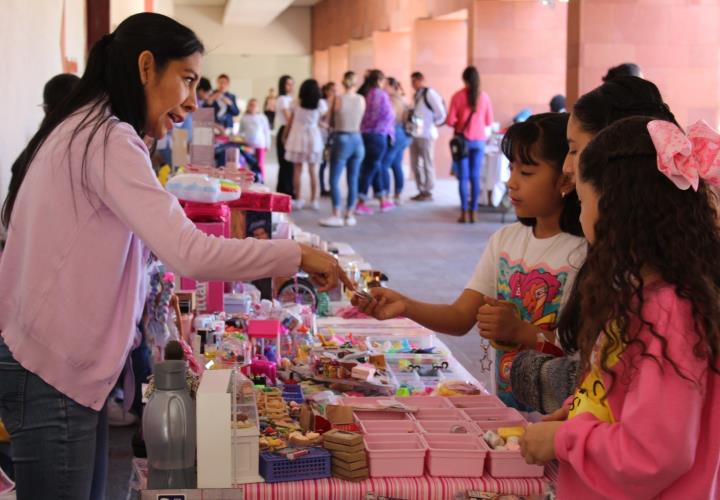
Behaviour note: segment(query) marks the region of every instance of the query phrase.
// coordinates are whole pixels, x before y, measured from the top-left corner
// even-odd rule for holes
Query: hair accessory
[[[705,121],[701,120],[689,127],[687,136],[673,123],[661,120],[653,120],[648,123],[647,127],[657,152],[658,169],[665,175],[681,190],[686,190],[691,187],[697,192],[700,179],[714,186],[720,186],[720,134],[709,126]]]

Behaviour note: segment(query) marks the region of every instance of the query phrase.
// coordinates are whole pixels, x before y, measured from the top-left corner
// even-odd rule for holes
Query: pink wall
[[[406,93],[410,93],[410,75],[412,71],[410,57],[412,41],[411,33],[409,32],[376,32],[373,34],[374,54],[374,61],[373,66],[382,70],[388,76],[392,76],[400,81]]]
[[[341,82],[343,75],[348,69],[348,44],[337,46],[331,46],[329,50],[329,69],[328,76],[329,81]]]
[[[480,72],[482,86],[492,99],[496,120],[505,125],[521,108],[530,107],[535,112],[549,111],[548,103],[553,95],[565,93],[566,76],[567,6],[558,2],[553,9],[536,2],[515,2],[475,0],[470,19],[471,26],[470,59]]]
[[[622,2],[607,0],[571,3],[569,20],[571,25],[568,41],[568,90],[573,98],[598,86],[608,67],[624,62],[635,62],[641,66],[645,77],[656,83],[681,124],[686,125],[702,118],[714,126],[720,125],[720,4],[716,1],[690,0],[626,0]]]
[[[467,64],[468,57],[467,48],[468,27],[466,21],[450,21],[426,19],[415,20],[412,36],[412,71],[421,71],[426,77],[427,83],[438,91],[443,97],[448,105],[452,94],[462,87],[461,74]],[[441,127],[440,135],[435,148],[436,171],[439,177],[449,177],[451,163],[448,144],[452,134],[451,130],[447,127]]]
[[[320,51],[314,51],[313,56],[313,78],[317,80],[321,85],[330,80],[330,69],[329,50],[322,50]]]
[[[363,75],[367,69],[374,69],[374,52],[373,37],[356,40],[350,40],[348,44],[348,61],[349,69],[353,71],[358,75]]]

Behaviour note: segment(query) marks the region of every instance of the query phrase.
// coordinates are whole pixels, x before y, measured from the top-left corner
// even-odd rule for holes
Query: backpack
[[[421,136],[424,125],[422,116],[415,112],[419,99],[416,98],[413,107],[408,114],[408,117],[405,123],[404,127],[407,134],[414,137]],[[429,87],[425,87],[422,92],[422,99],[426,107],[432,112],[433,118],[433,122],[435,121],[435,117],[439,114],[430,103],[428,96]],[[442,109],[446,109],[445,103],[441,96]]]

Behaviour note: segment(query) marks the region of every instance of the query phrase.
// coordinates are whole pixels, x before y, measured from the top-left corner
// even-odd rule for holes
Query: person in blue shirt
[[[221,74],[217,79],[217,89],[208,98],[208,102],[211,103],[215,111],[215,121],[225,128],[233,128],[233,118],[241,113],[236,103],[236,96],[229,92],[230,80],[229,76],[225,74]]]

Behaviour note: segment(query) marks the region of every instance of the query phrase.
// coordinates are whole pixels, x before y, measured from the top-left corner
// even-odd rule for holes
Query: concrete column
[[[329,50],[316,50],[313,54],[313,78],[318,81],[321,86],[330,80],[330,65]]]
[[[374,68],[374,55],[373,38],[371,37],[360,39],[351,39],[348,44],[348,63],[349,69],[362,77],[366,70]]]
[[[625,62],[634,62],[641,66],[644,77],[657,84],[681,125],[685,126],[701,118],[716,128],[720,125],[720,4],[715,0],[626,0],[622,2],[607,0],[580,1],[570,3],[568,25],[567,83],[570,100],[574,101],[578,96],[601,84],[601,79],[609,67]]]
[[[336,46],[331,46],[329,50],[329,71],[328,80],[338,83],[342,81],[343,74],[348,70],[348,45],[346,44]]]
[[[373,35],[373,46],[374,58],[373,67],[381,69],[388,76],[392,76],[400,81],[406,93],[410,92],[411,59],[410,57],[412,40],[410,31],[405,32],[375,32]]]

